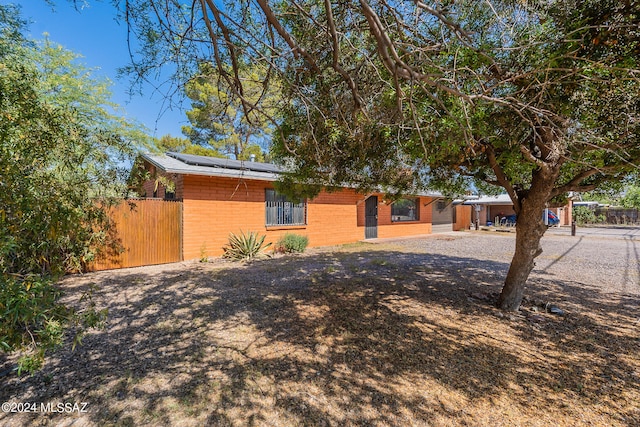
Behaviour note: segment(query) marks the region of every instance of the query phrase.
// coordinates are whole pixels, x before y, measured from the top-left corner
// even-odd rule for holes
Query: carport
[[[480,196],[478,199],[465,201],[464,205],[475,205],[473,220],[479,219],[479,225],[487,225],[488,222],[494,223],[496,217],[515,215],[512,202],[508,195],[491,196]]]

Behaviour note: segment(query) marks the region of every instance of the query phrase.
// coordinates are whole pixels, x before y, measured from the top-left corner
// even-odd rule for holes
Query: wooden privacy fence
[[[182,260],[182,202],[148,199],[144,200],[127,200],[111,209],[109,213],[116,226],[115,231],[117,238],[119,250],[110,250],[96,261],[89,266],[88,270],[95,271],[176,262]]]
[[[456,205],[454,208],[453,231],[468,230],[470,227],[472,222],[471,217],[471,210],[472,206],[468,205]]]

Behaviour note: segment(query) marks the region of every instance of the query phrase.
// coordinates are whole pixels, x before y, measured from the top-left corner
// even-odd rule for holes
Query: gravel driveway
[[[640,241],[628,230],[608,232],[604,228],[590,234],[589,229],[580,229],[577,236],[571,236],[566,229],[551,229],[542,239],[543,252],[536,260],[536,266],[531,277],[550,280],[578,282],[601,291],[635,295],[640,295]],[[477,268],[485,264],[494,274],[497,280],[503,279],[507,271],[515,246],[515,233],[508,233],[485,231],[472,231],[470,232],[454,232],[443,235],[435,235],[423,238],[401,239],[383,242],[404,248],[403,249],[442,255],[450,258],[451,262],[460,264],[460,268],[472,267]]]

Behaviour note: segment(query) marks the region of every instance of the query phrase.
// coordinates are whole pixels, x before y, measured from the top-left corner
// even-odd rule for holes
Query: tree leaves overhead
[[[636,0],[527,1],[511,0],[410,1],[362,0],[353,3],[312,0],[248,0],[220,2],[205,0],[184,7],[174,0],[128,0],[125,14],[131,29],[143,38],[152,23],[163,33],[154,46],[144,45],[137,71],[144,74],[150,65],[159,65],[158,56],[146,55],[145,48],[180,58],[173,64],[194,74],[202,60],[211,62],[246,114],[260,109],[260,103],[248,98],[242,76],[243,63],[268,70],[259,82],[266,91],[274,75],[288,103],[274,115],[261,110],[277,126],[274,154],[294,172],[288,179],[310,184],[353,185],[364,191],[374,187],[393,192],[410,192],[426,187],[461,192],[473,182],[478,189],[489,184],[505,190],[514,203],[519,237],[514,258],[499,304],[504,309],[517,309],[544,230],[540,212],[551,201],[575,191],[589,191],[637,173],[640,162],[640,69],[638,65],[640,37],[640,3]],[[150,4],[154,14],[137,10],[144,4]]]
[[[243,67],[239,77],[243,82],[243,98],[237,97],[224,79],[210,63],[200,63],[198,74],[192,77],[186,85],[186,94],[191,101],[191,109],[186,113],[191,125],[183,127],[183,132],[193,143],[216,150],[221,156],[230,156],[239,160],[248,160],[251,155],[255,155],[258,161],[264,161],[264,154],[268,149],[272,130],[275,124],[268,119],[274,116],[280,99],[274,84],[266,92],[260,83],[266,71],[256,67]],[[252,105],[260,104],[260,110],[243,105],[243,99]]]
[[[612,144],[601,140],[598,153],[593,153],[594,140],[604,135],[611,139],[634,137],[636,105],[614,94],[616,90],[632,95],[637,94],[638,2],[595,1],[567,2],[527,1],[386,2],[246,1],[219,3],[205,1],[178,8],[178,2],[152,1],[144,13],[142,2],[130,1],[125,13],[132,30],[143,38],[146,30],[159,24],[162,32],[153,38],[154,55],[145,55],[145,44],[136,69],[142,73],[171,56],[180,57],[176,63],[185,74],[195,75],[203,61],[211,61],[217,69],[218,77],[246,113],[260,111],[260,102],[246,95],[250,86],[242,76],[244,63],[267,71],[249,84],[267,88],[275,79],[289,104],[276,113],[265,108],[261,112],[279,126],[276,151],[286,162],[297,165],[302,177],[316,165],[316,179],[350,176],[358,168],[359,182],[367,182],[370,168],[354,166],[355,157],[363,165],[378,156],[387,159],[375,166],[389,165],[388,177],[397,177],[403,168],[414,168],[419,179],[427,163],[432,179],[414,184],[446,186],[463,174],[488,183],[499,183],[484,153],[490,146],[513,185],[529,186],[537,152],[563,158],[573,172],[560,177],[561,191],[590,189],[591,181],[573,181],[582,173],[599,182],[611,177],[602,167]],[[593,113],[606,106],[619,113],[624,108],[629,119],[625,131],[605,131],[606,121]],[[633,163],[634,153],[627,153],[618,163]],[[552,146],[543,141],[553,135],[558,144]],[[328,163],[335,172],[327,175]],[[340,142],[335,135],[347,135]],[[388,139],[375,142],[383,134]],[[634,168],[623,167],[626,174]]]
[[[155,148],[161,152],[174,152],[197,155],[213,157],[226,157],[217,150],[200,145],[193,144],[189,139],[177,137],[173,137],[170,135],[165,135],[155,141]],[[134,181],[143,182],[146,178],[135,180]]]

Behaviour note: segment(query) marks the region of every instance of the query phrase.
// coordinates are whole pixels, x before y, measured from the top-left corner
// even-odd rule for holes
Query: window
[[[419,203],[417,198],[415,199],[400,199],[396,201],[391,205],[392,219],[393,222],[411,221],[417,221],[419,218]]]
[[[436,206],[437,210],[441,212],[445,210],[447,206],[446,201],[442,200],[438,200]]]
[[[306,201],[303,200],[291,201],[283,195],[279,194],[274,189],[266,189],[266,226],[285,225],[306,225]]]

